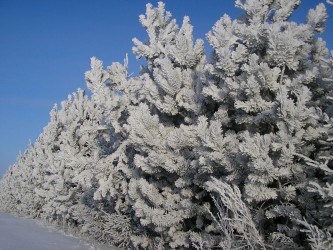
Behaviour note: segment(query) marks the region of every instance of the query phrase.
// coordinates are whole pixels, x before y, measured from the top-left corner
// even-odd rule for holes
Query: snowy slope
[[[43,226],[35,220],[17,218],[7,214],[0,213],[0,250],[60,250],[58,249],[66,250],[75,249],[80,250],[105,249],[91,245],[77,238],[66,235],[54,229],[49,228]]]

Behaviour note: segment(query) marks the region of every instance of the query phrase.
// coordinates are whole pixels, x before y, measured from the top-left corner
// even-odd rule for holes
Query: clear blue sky
[[[131,51],[133,36],[143,40],[146,36],[138,20],[138,16],[145,13],[145,4],[150,0],[48,0],[0,0],[0,171],[0,177],[10,165],[14,163],[20,151],[24,151],[30,139],[33,143],[49,120],[49,113],[54,104],[66,99],[68,95],[78,88],[86,89],[84,79],[84,72],[89,69],[90,57],[95,56],[104,61],[104,65],[109,65],[114,61],[123,61],[125,54],[129,54],[130,72],[138,73],[139,65]],[[203,38],[213,25],[225,12],[234,18],[239,15],[240,10],[234,7],[234,0],[167,0],[166,6],[180,26],[184,15],[190,16],[191,22],[194,26],[194,37]],[[293,17],[294,21],[301,22],[305,20],[307,10],[322,1],[316,0],[303,0],[302,4]],[[333,49],[333,18],[329,18],[327,30],[323,35],[330,49]],[[327,6],[328,12],[333,14],[333,6]],[[158,1],[149,1],[156,6]]]

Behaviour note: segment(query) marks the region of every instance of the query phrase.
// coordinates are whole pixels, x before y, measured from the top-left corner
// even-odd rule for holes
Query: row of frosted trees
[[[300,0],[236,0],[236,6],[244,10],[244,14],[234,21],[225,14],[206,36],[213,49],[210,62],[206,59],[203,39],[193,40],[191,24],[188,17],[184,18],[180,29],[162,2],[155,8],[148,3],[145,15],[140,15],[140,21],[149,36],[145,42],[134,39],[133,53],[147,61],[139,76],[128,76],[127,57],[123,64],[115,63],[104,69],[101,61],[92,57],[90,70],[85,74],[87,85],[92,94],[89,98],[81,89],[51,111],[51,120],[39,137],[6,173],[0,183],[0,208],[5,211],[44,220],[98,240],[126,248],[141,249],[214,249],[332,249],[333,215],[333,70],[332,55],[318,36],[323,30],[327,17],[325,5],[321,4],[309,11],[305,23],[297,24],[288,20],[294,9],[300,4]]]

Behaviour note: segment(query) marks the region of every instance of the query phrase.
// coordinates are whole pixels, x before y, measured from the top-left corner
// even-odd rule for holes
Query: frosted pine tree
[[[85,178],[92,174],[91,170],[97,160],[99,149],[94,141],[95,126],[97,125],[93,118],[93,109],[91,104],[87,97],[81,89],[78,93],[74,93],[67,101],[62,102],[61,107],[57,114],[58,119],[63,128],[54,146],[57,150],[53,154],[54,158],[52,163],[48,166],[49,175],[45,176],[43,187],[40,191],[40,195],[45,195],[48,202],[44,207],[48,220],[54,220],[61,223],[74,223],[72,220],[71,207],[76,204],[83,194],[85,189],[90,188],[90,184]]]
[[[93,194],[94,188],[97,184],[93,182],[97,163],[104,153],[102,145],[106,145],[104,138],[108,136],[95,118],[95,107],[82,90],[79,90],[62,103],[60,111],[55,107],[51,112],[51,120],[35,143],[29,147],[25,153],[19,157],[17,163],[12,166],[10,171],[4,177],[0,184],[4,186],[2,193],[2,209],[8,211],[17,213],[21,215],[34,217],[58,224],[72,230],[86,232],[85,227],[91,226],[94,206]],[[103,233],[100,231],[89,234],[96,238]]]
[[[133,166],[133,177],[130,181],[129,188],[129,194],[134,203],[133,208],[136,217],[145,230],[146,240],[142,234],[132,238],[134,246],[161,248],[186,248],[191,246],[190,237],[193,230],[201,230],[203,226],[203,215],[207,212],[201,199],[200,192],[204,192],[194,177],[197,171],[194,148],[199,145],[196,138],[194,127],[198,115],[203,113],[205,109],[201,93],[204,79],[205,54],[202,40],[193,41],[192,30],[188,17],[184,18],[182,25],[179,29],[175,20],[171,20],[171,13],[165,12],[164,3],[159,3],[157,9],[147,4],[146,15],[140,16],[140,22],[147,31],[148,39],[145,44],[133,38],[135,45],[133,49],[138,58],[144,57],[148,63],[142,70],[141,75],[138,81],[142,82],[145,98],[142,103],[130,109],[128,121],[130,142],[135,151]]]
[[[128,185],[129,181],[132,177],[132,171],[130,168],[130,160],[133,154],[133,150],[129,147],[128,137],[127,120],[130,106],[135,105],[142,99],[141,86],[135,83],[135,78],[128,78],[128,61],[126,56],[124,64],[114,63],[105,70],[103,68],[102,62],[95,58],[91,58],[91,70],[85,73],[87,85],[92,93],[92,101],[96,108],[96,113],[100,125],[106,128],[108,132],[105,139],[99,145],[103,150],[103,154],[95,167],[93,178],[97,181],[93,194],[93,200],[99,204],[107,204],[107,206],[99,207],[98,210],[102,209],[103,215],[101,219],[101,224],[105,226],[104,230],[106,231],[110,241],[114,244],[121,247],[128,247],[130,243],[130,237],[135,227],[131,218],[132,211],[130,198],[128,192]]]
[[[95,194],[95,199],[108,199],[112,201],[116,212],[125,216],[130,216],[134,208],[137,217],[130,218],[133,226],[131,239],[132,245],[144,247],[168,244],[189,246],[188,233],[178,226],[179,222],[192,217],[198,212],[198,207],[191,203],[189,198],[193,196],[191,188],[184,189],[181,195],[180,191],[187,185],[191,185],[189,175],[193,175],[194,171],[187,173],[190,166],[186,161],[190,156],[188,150],[175,154],[175,148],[187,147],[188,140],[191,140],[191,131],[190,127],[198,113],[202,112],[201,91],[201,76],[205,60],[202,40],[199,40],[193,47],[192,28],[187,17],[184,20],[183,25],[179,31],[174,19],[169,21],[171,14],[165,11],[164,4],[160,3],[157,9],[147,4],[146,16],[140,16],[141,23],[147,30],[149,41],[145,44],[135,39],[133,40],[136,45],[133,49],[139,57],[144,57],[147,61],[147,66],[143,68],[141,76],[127,79],[127,60],[124,65],[116,63],[104,70],[101,62],[96,59],[92,58],[92,70],[86,73],[87,83],[93,94],[92,100],[98,104],[102,120],[111,125],[114,129],[118,147],[106,159],[106,164],[99,165],[102,170],[99,176],[99,187]],[[159,235],[169,229],[164,243]],[[183,135],[184,141],[179,146],[177,135]],[[150,152],[152,145],[150,140],[155,140],[154,144],[159,146]],[[170,183],[178,179],[176,186],[168,187]],[[171,188],[175,190],[175,195],[169,195]],[[166,138],[167,133],[174,132]],[[158,132],[164,133],[162,138]],[[159,190],[164,192],[159,195]]]
[[[37,195],[38,190],[44,182],[44,177],[50,174],[49,169],[54,157],[53,153],[56,151],[55,143],[56,144],[58,135],[62,130],[61,125],[58,121],[56,107],[51,112],[51,120],[34,144],[30,144],[27,150],[23,154],[18,157],[17,161],[7,172],[1,181],[2,188],[1,195],[1,209],[5,211],[15,213],[21,215],[35,217],[41,217],[42,209],[46,202],[44,198]]]
[[[18,157],[17,162],[13,165],[10,168],[4,176],[1,182],[1,202],[0,207],[2,211],[10,212],[19,215],[33,215],[38,212],[38,203],[33,201],[34,195],[34,186],[32,183],[33,178],[32,173],[33,166],[31,160],[33,155],[35,155],[35,150],[30,146],[28,150]]]
[[[309,191],[309,180],[321,178],[325,171],[332,172],[327,164],[331,164],[331,159],[328,155],[321,169],[311,163],[325,147],[325,153],[333,149],[326,143],[321,147],[322,141],[327,141],[332,118],[332,67],[322,62],[332,60],[323,41],[317,38],[318,33],[323,31],[327,16],[324,4],[319,4],[316,8],[309,11],[306,23],[298,24],[287,20],[300,1],[239,1],[235,4],[246,12],[243,16],[233,21],[225,14],[215,25],[212,31],[207,34],[207,39],[214,49],[211,63],[207,67],[210,83],[203,91],[206,96],[211,98],[218,111],[225,115],[214,119],[222,125],[222,134],[236,134],[236,141],[226,146],[222,152],[211,147],[203,140],[204,144],[211,148],[209,155],[224,154],[221,167],[225,169],[225,175],[220,177],[222,181],[238,186],[242,193],[242,198],[252,213],[254,223],[259,231],[266,239],[267,247],[283,249],[298,248],[307,244],[301,239],[305,236],[301,233],[304,224],[298,222],[304,218],[323,230],[332,225],[332,217],[322,217],[322,210],[317,206],[319,197]],[[209,189],[219,191],[214,188],[214,182],[209,182]],[[242,237],[244,232],[233,227]],[[221,195],[222,203],[228,201]],[[321,222],[320,217],[325,219]]]

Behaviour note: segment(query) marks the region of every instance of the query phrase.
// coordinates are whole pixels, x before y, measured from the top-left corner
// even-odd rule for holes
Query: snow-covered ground
[[[0,250],[70,250],[74,249],[79,250],[107,249],[103,247],[89,244],[78,238],[66,235],[53,228],[44,226],[36,220],[17,218],[7,214],[0,213]]]

